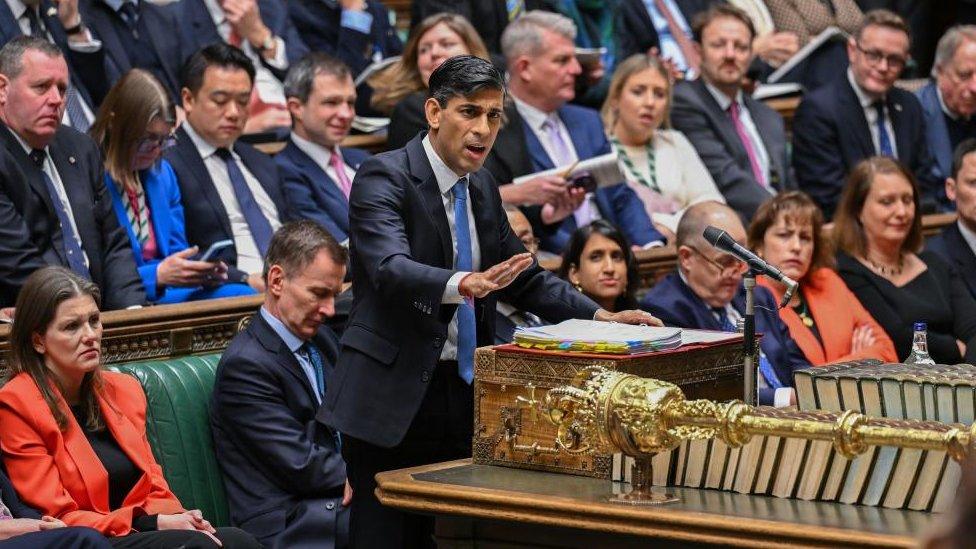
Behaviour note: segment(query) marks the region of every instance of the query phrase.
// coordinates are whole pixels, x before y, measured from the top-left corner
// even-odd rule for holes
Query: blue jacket
[[[524,121],[512,103],[505,110],[508,121],[499,133],[485,166],[499,183],[506,184],[523,175],[554,168],[554,164],[532,130]],[[621,229],[631,244],[642,245],[658,240],[665,241],[664,237],[655,229],[640,199],[628,185],[622,184],[599,188],[595,194],[600,213],[604,218]],[[590,108],[567,104],[557,110],[558,115],[568,130],[578,157],[582,160],[610,153],[611,149],[598,113]],[[561,254],[577,226],[574,216],[570,215],[560,223],[547,226],[542,224],[538,207],[526,209],[526,213],[541,241],[541,249]]]
[[[722,330],[721,326],[710,309],[675,272],[654,285],[641,302],[641,308],[658,317],[665,325],[693,329]],[[755,289],[755,306],[756,332],[762,334],[760,346],[773,368],[778,379],[786,386],[793,386],[793,371],[811,366],[802,351],[790,336],[788,328],[778,315],[778,306],[769,290],[758,285]],[[745,290],[742,286],[732,301],[732,305],[740,314],[745,312]],[[774,393],[772,387],[758,391],[760,404],[772,404]]]
[[[317,163],[289,139],[285,148],[274,157],[284,189],[285,198],[294,217],[301,219],[309,219],[317,222],[332,234],[337,241],[342,242],[348,238],[349,228],[349,210],[348,201],[337,185],[321,168]],[[365,151],[354,148],[341,148],[341,155],[346,164],[356,170],[364,160],[371,155]]]
[[[915,93],[921,105],[925,123],[925,138],[934,159],[931,166],[931,179],[941,182],[952,175],[953,149],[945,120],[945,116],[938,97],[936,83],[932,81]]]

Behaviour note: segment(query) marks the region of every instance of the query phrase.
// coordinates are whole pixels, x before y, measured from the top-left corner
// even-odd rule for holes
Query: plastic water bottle
[[[912,351],[905,361],[906,364],[927,365],[934,365],[935,361],[930,356],[927,349],[927,324],[924,322],[914,322],[914,333]]]

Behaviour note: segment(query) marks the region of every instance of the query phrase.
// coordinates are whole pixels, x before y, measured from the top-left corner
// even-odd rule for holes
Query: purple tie
[[[348,200],[351,190],[351,182],[346,173],[344,163],[337,146],[332,153],[330,163],[336,174],[339,186],[344,195]]]
[[[548,117],[541,127],[545,130],[550,146],[556,158],[552,158],[556,167],[563,167],[572,164],[572,154],[562,134],[559,130],[558,119],[554,113]],[[591,192],[586,197],[582,203],[573,214],[578,227],[584,226],[599,218],[597,211],[593,203],[593,196]]]
[[[765,187],[766,183],[764,175],[760,167],[757,154],[741,120],[740,115],[740,108],[738,102],[733,101],[729,108],[729,113],[736,132],[746,150],[755,179],[760,185]]]

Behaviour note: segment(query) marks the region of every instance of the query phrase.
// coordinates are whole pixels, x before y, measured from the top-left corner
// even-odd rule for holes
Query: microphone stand
[[[757,405],[756,390],[757,385],[756,380],[757,348],[756,350],[755,333],[754,292],[757,272],[751,266],[743,278],[746,300],[745,313],[743,317],[743,332],[744,370],[743,374],[744,392],[744,403],[752,406]]]

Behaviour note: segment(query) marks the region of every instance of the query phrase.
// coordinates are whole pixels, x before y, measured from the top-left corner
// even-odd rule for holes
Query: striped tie
[[[508,13],[508,17],[509,21],[513,21],[522,15],[525,11],[525,7],[524,0],[506,0],[506,8]]]

